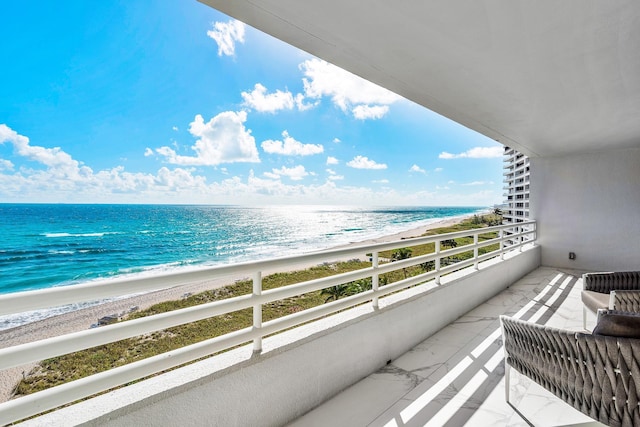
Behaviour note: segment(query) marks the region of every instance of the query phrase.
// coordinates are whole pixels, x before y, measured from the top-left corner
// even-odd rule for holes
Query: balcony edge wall
[[[380,310],[375,311],[367,304],[275,336],[265,340],[265,353],[251,357],[251,345],[240,348],[106,394],[28,421],[23,425],[84,425],[89,426],[174,425],[282,425],[295,419],[349,386],[382,367],[388,361],[401,355],[459,317],[503,290],[540,265],[540,247],[536,246],[519,253],[514,251],[501,262],[490,260],[482,264],[480,270],[471,274],[466,270],[446,276],[441,286],[436,286],[431,282],[382,299]]]

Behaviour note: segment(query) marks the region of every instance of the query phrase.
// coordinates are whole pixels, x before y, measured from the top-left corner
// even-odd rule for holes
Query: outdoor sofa
[[[609,272],[587,273],[583,275],[583,290],[581,294],[581,298],[583,303],[583,327],[586,331],[586,323],[587,309],[595,314],[600,309],[612,309],[630,312],[640,312],[640,271],[627,271],[623,272]]]
[[[640,426],[640,314],[604,310],[598,313],[598,322],[592,334],[559,329],[527,322],[504,316],[500,316],[505,354],[505,399],[509,403],[510,372],[511,367],[536,382],[579,411],[592,418],[607,425],[627,427]]]

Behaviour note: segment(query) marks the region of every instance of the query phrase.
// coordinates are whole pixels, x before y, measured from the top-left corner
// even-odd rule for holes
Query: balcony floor
[[[477,307],[378,371],[350,387],[292,423],[291,426],[458,426],[601,426],[514,370],[511,376],[511,406],[505,402],[503,353],[498,316],[504,314],[541,324],[582,331],[581,272],[541,267],[522,278],[500,294]],[[587,317],[587,327],[592,327],[596,316]],[[518,410],[531,424],[521,417]]]

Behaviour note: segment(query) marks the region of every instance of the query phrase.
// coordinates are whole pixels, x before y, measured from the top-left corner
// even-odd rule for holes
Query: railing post
[[[537,241],[537,222],[532,224],[531,223],[532,231],[534,232],[531,238],[532,240],[532,246],[534,246],[535,248]]]
[[[504,260],[504,240],[503,242],[504,236],[504,229],[500,229],[499,233],[500,241],[500,256],[501,260]]]
[[[475,244],[474,251],[474,261],[475,259],[474,266],[475,270],[479,270],[478,251],[478,246],[477,248],[478,242],[478,240],[479,236],[477,231],[474,235],[474,246]]]
[[[258,303],[253,305],[253,330],[260,330],[262,326],[262,304]],[[262,293],[262,276],[261,271],[254,272],[253,283],[253,297],[259,297]],[[254,338],[253,345],[253,353],[260,353],[262,350],[262,335],[261,333],[256,337]]]
[[[435,260],[435,269],[437,274],[440,270],[441,264],[441,259],[439,255],[440,253],[441,248],[440,244],[440,240],[436,240],[435,243],[435,252],[437,256]],[[441,283],[441,278],[440,274],[435,275],[435,281],[436,285],[440,285]]]
[[[379,252],[372,252],[372,266],[374,270],[372,277],[372,291],[377,292],[379,288],[379,275],[377,271],[379,264]],[[379,308],[379,297],[375,293],[372,301],[372,305],[375,311]]]
[[[518,228],[519,236],[519,244],[520,242],[519,248],[519,252],[522,252],[523,248],[524,240],[525,237],[522,233],[524,232],[524,228],[522,226]]]

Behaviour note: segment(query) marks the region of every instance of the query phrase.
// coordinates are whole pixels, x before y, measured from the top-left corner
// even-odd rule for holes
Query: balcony
[[[568,1],[560,8],[552,2],[468,2],[380,2],[365,10],[354,1],[312,2],[289,0],[256,2],[247,0],[200,0],[207,5],[379,85],[505,145],[504,156],[527,155],[530,164],[531,216],[539,223],[542,265],[593,270],[637,269],[640,239],[632,238],[628,246],[619,244],[640,233],[640,197],[637,167],[640,162],[640,81],[640,64],[639,3],[628,0],[616,2]],[[579,249],[578,258],[569,261],[567,254]],[[395,31],[379,31],[391,27]]]
[[[502,314],[550,326],[578,331],[582,330],[581,271],[540,267],[514,283],[507,289],[462,316],[375,373],[353,385],[292,423],[291,427],[335,426],[339,425],[362,426],[528,426],[525,418],[534,425],[555,426],[581,425],[586,427],[603,425],[575,410],[541,387],[520,374],[512,374],[510,388],[513,407],[506,403],[504,396],[504,369],[500,327],[498,317]]]
[[[516,280],[539,265],[539,247],[535,245],[535,222],[530,221],[512,230],[514,226],[498,226],[401,241],[328,251],[275,260],[228,266],[150,279],[126,280],[105,285],[85,285],[2,296],[2,313],[13,312],[82,300],[114,296],[123,290],[140,292],[213,277],[249,273],[254,283],[254,293],[176,311],[0,349],[0,367],[4,369],[197,320],[253,307],[253,326],[170,352],[0,404],[0,423],[12,422],[215,353],[225,349],[229,351],[30,420],[25,425],[65,425],[89,422],[101,424],[115,418],[128,425],[144,418],[158,424],[191,418],[195,424],[213,420],[221,425],[246,425],[255,423],[282,424],[299,416],[393,360],[469,311],[509,286]],[[365,254],[371,252],[371,266],[351,272],[268,290],[262,290],[261,273],[273,268]],[[372,278],[372,290],[262,323],[262,309],[265,304],[367,277]],[[378,253],[396,248],[434,243],[435,252],[395,262],[382,263]],[[378,279],[386,273],[405,269],[426,262],[433,262],[435,269],[379,287]],[[446,240],[469,237],[471,243],[446,250],[442,244]],[[471,258],[448,265],[444,259],[470,252]],[[252,410],[243,409],[247,396],[253,396]],[[506,249],[503,244],[507,239],[518,243]],[[163,410],[158,410],[156,402],[162,402]]]
[[[430,2],[379,2],[366,10],[353,2],[245,1],[201,0],[223,12],[380,85],[502,143],[529,156],[531,164],[531,215],[538,227],[536,247],[505,254],[504,262],[485,260],[465,267],[473,274],[451,273],[438,285],[433,277],[424,277],[424,284],[381,298],[377,311],[372,303],[345,310],[334,315],[264,339],[261,356],[252,356],[251,344],[27,422],[31,425],[88,423],[116,425],[166,423],[175,415],[184,424],[195,424],[199,415],[225,417],[220,424],[283,424],[303,415],[298,424],[341,418],[374,425],[469,424],[519,425],[520,419],[501,402],[500,353],[494,318],[502,301],[514,304],[503,309],[530,320],[572,327],[577,316],[569,307],[580,287],[577,270],[621,270],[638,268],[640,245],[640,197],[637,167],[640,162],[640,79],[638,23],[640,8],[636,2],[566,2],[560,7],[550,2],[441,2],[436,7]],[[564,403],[549,409],[532,385],[521,379],[511,389],[517,409],[538,425],[583,423],[555,417],[571,411]],[[304,417],[305,413],[343,390],[339,395]],[[409,382],[392,374],[412,371]],[[379,389],[384,382],[384,393],[367,393],[368,388]],[[508,287],[501,300],[489,298]],[[383,295],[373,290],[367,297],[372,300]],[[0,415],[6,416],[9,406],[2,404]],[[439,353],[427,354],[434,343]],[[578,254],[571,260],[566,256],[571,250]],[[250,303],[263,302],[257,294]],[[472,298],[468,308],[459,305]]]

